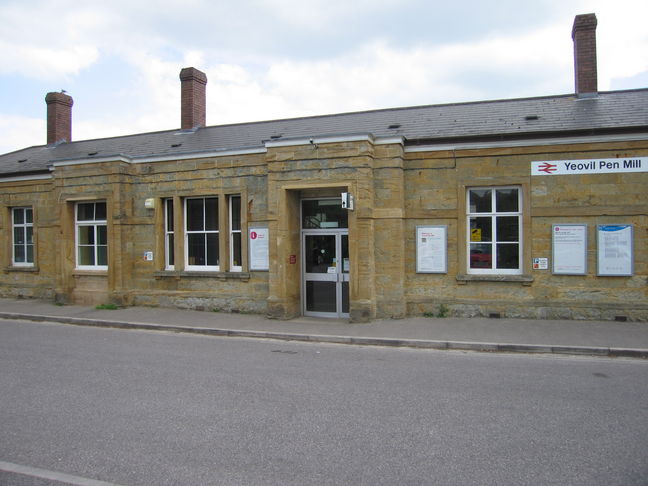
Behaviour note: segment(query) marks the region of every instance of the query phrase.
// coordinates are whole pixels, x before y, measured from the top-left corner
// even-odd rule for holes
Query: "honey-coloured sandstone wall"
[[[52,204],[52,187],[51,180],[37,180],[35,181],[23,181],[0,184],[0,295],[7,297],[52,299],[54,295],[54,283],[53,278],[56,273],[56,242],[58,238],[58,218],[56,206]],[[31,267],[12,267],[12,220],[11,209],[16,207],[29,207],[33,208],[34,230],[34,257],[35,265]]]
[[[139,163],[123,160],[56,166],[50,180],[0,183],[1,296],[52,298],[60,302],[103,303],[182,307],[199,309],[262,313],[285,320],[301,314],[301,242],[300,201],[302,197],[332,197],[346,190],[355,196],[355,210],[349,213],[350,291],[350,317],[354,321],[428,314],[467,316],[498,314],[505,317],[614,319],[648,320],[647,276],[648,173],[553,176],[530,176],[531,161],[546,160],[646,157],[648,142],[619,142],[478,149],[414,151],[394,140],[379,142],[369,136],[341,141],[268,145],[265,152],[227,156]],[[523,274],[503,278],[467,274],[465,195],[468,187],[518,185],[523,193]],[[185,197],[218,196],[221,222],[227,220],[226,197],[241,195],[244,263],[242,272],[228,271],[228,232],[221,231],[221,272],[188,272],[183,267],[184,241],[179,230],[183,224],[183,201]],[[75,270],[74,202],[104,200],[108,203],[109,263],[107,272],[92,272]],[[596,248],[595,229],[597,224],[634,224],[634,275],[630,277],[596,277]],[[584,276],[551,275],[551,225],[561,223],[588,224],[588,274]],[[448,272],[444,274],[416,274],[415,230],[417,225],[446,225],[448,229]],[[33,269],[11,268],[11,207],[33,206],[37,262]],[[270,271],[249,272],[246,230],[251,226],[267,226],[270,231]],[[163,199],[174,199],[176,232],[175,245],[176,263],[174,271],[164,269]],[[532,270],[532,258],[549,258],[549,270]],[[145,208],[145,199],[154,199],[154,209]],[[153,262],[143,259],[144,252],[153,252]]]
[[[406,294],[409,314],[445,314],[463,316],[487,316],[495,313],[503,317],[648,320],[648,248],[646,236],[648,219],[648,173],[530,176],[531,161],[554,160],[645,157],[648,152],[647,142],[619,142],[437,152],[411,152],[406,154],[406,195],[407,271]],[[524,275],[496,281],[487,277],[466,275],[466,244],[465,191],[467,187],[516,185],[522,187],[524,204],[523,217]],[[596,275],[596,227],[600,224],[634,224],[634,275],[629,277],[600,277]],[[551,226],[563,223],[588,224],[588,273],[584,276],[551,275]],[[421,224],[448,225],[448,274],[415,274],[415,226]],[[532,258],[549,258],[549,270],[532,270]]]

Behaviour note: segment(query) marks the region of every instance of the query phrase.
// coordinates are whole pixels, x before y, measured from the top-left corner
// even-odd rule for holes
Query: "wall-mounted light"
[[[351,210],[351,212],[354,208],[354,198],[352,194],[347,192],[343,192],[342,194],[341,192],[341,198],[342,208],[344,209]]]

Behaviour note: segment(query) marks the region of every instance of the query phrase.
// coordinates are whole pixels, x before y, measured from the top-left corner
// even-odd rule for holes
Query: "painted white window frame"
[[[176,224],[174,214],[174,201],[172,198],[164,199],[164,235],[165,257],[165,270],[175,270],[175,252],[174,248],[175,234],[175,228]],[[171,224],[169,224],[169,215],[171,219]]]
[[[184,220],[184,244],[185,270],[192,271],[220,271],[220,231],[219,216],[220,198],[217,196],[203,196],[199,197],[188,197],[183,200]],[[196,234],[203,234],[205,238],[205,249],[207,252],[207,234],[215,234],[218,242],[218,249],[216,253],[218,259],[219,265],[193,265],[189,263],[189,237]],[[203,230],[189,230],[188,203],[192,200],[203,200]],[[206,220],[205,201],[208,199],[215,199],[217,203],[216,214],[216,230],[206,230]]]
[[[229,270],[232,272],[242,272],[243,265],[242,236],[242,222],[241,213],[242,209],[241,202],[241,196],[237,194],[228,196],[229,229]],[[233,200],[238,198],[239,204],[239,213],[238,217],[239,221],[239,228],[234,230],[233,217]],[[235,249],[235,240],[234,236],[238,234],[239,247],[238,249],[240,261],[239,261],[237,266],[234,261]]]
[[[74,213],[75,211],[75,253],[76,269],[81,270],[108,270],[108,249],[107,206],[106,201],[82,201],[75,204]],[[94,265],[84,265],[80,264],[80,253],[79,232],[82,227],[92,227],[94,242],[92,245],[94,252]],[[106,265],[97,264],[99,259],[98,248],[105,245],[99,245],[98,240],[98,229],[105,226],[106,236]],[[94,204],[94,219],[90,220],[79,220],[79,207],[86,204]],[[106,207],[106,219],[96,219],[96,212],[97,204],[104,204]]]
[[[33,207],[16,207],[11,209],[12,219],[12,266],[19,267],[33,267],[34,263],[35,253],[33,217]],[[24,261],[20,262],[16,260],[16,246],[21,246],[24,253]],[[21,243],[16,243],[16,230],[21,230],[23,242]],[[23,223],[16,223],[16,212],[21,211]],[[31,255],[31,260],[30,262],[28,256],[29,254],[28,249],[30,246],[32,250]],[[30,227],[31,229],[31,242],[30,242],[27,234]],[[27,217],[28,211],[31,216],[31,220],[29,223]]]
[[[517,185],[509,186],[488,186],[470,187],[466,188],[466,236],[467,254],[466,268],[468,274],[503,275],[519,275],[523,274],[523,206],[522,187]],[[518,217],[518,269],[500,269],[496,267],[497,263],[497,243],[504,244],[504,242],[498,242],[497,237],[497,217]],[[470,225],[472,217],[491,218],[491,229],[492,237],[490,242],[471,242],[471,229]],[[471,244],[490,244],[492,257],[491,264],[491,268],[471,268]],[[496,190],[517,189],[518,205],[518,210],[514,212],[498,212],[496,205]],[[491,190],[491,212],[471,212],[470,201],[470,192],[480,190]],[[505,242],[509,244],[514,242]]]

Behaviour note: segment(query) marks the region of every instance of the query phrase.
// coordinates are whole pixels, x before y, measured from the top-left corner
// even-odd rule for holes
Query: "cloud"
[[[21,116],[11,116],[0,114],[0,133],[2,133],[2,138],[0,138],[0,154],[35,145],[44,144],[46,136],[46,123],[45,119],[37,119]]]
[[[83,69],[96,62],[99,56],[98,50],[94,47],[81,45],[62,48],[39,47],[27,45],[21,46],[11,45],[0,41],[0,55],[4,59],[0,66],[0,73],[17,73],[29,78],[47,79],[56,78],[65,78],[77,74]]]
[[[88,40],[88,35],[101,20],[96,13],[75,9],[58,11],[54,5],[34,5],[10,3],[0,7],[0,20],[4,28],[0,31],[0,55],[3,59],[0,69],[0,74],[18,74],[28,78],[49,79],[55,78],[59,79],[74,75],[99,59],[99,49],[94,43]]]
[[[495,96],[500,97],[542,95],[549,93],[569,92],[571,88],[571,40],[560,40],[555,28],[547,28],[519,37],[496,37],[469,43],[436,46],[420,45],[411,49],[397,48],[382,40],[369,43],[337,58],[309,62],[286,60],[272,64],[262,78],[264,88],[275,97],[284,100],[283,106],[294,106],[291,111],[311,114],[370,109],[393,106],[477,100]],[[497,87],[491,79],[507,78],[520,80],[519,85]],[[553,54],[556,50],[565,52],[564,56],[558,57]],[[240,65],[237,70],[245,72]]]
[[[233,2],[226,0],[159,0],[157,4],[128,0],[100,1],[52,0],[8,1],[0,4],[0,55],[5,60],[0,66],[0,74],[43,80],[34,89],[47,85],[38,96],[40,102],[47,90],[66,88],[75,98],[73,133],[75,140],[175,128],[180,125],[180,69],[190,65],[207,72],[207,124],[216,124],[402,106],[567,93],[573,91],[573,70],[571,28],[574,14],[595,11],[599,20],[599,87],[607,90],[615,79],[644,79],[648,66],[648,34],[641,24],[648,15],[647,6],[637,0],[556,2],[552,0],[538,1],[532,13],[515,10],[507,0],[494,6],[468,3],[443,5],[419,0],[256,0]],[[44,143],[43,121],[35,120],[33,112],[17,118],[18,112],[1,118],[24,127],[25,134],[36,134],[34,139],[3,137],[23,146]],[[38,116],[45,112],[41,101]]]
[[[648,2],[632,0],[620,2],[613,2],[598,0],[591,5],[591,11],[596,13],[598,22],[597,31],[597,44],[599,89],[604,90],[611,89],[612,80],[616,78],[630,78],[648,72],[648,31],[645,26],[645,21],[648,16]]]
[[[278,19],[295,28],[321,32],[327,32],[344,18],[353,18],[357,16],[367,16],[374,15],[378,12],[390,10],[396,7],[403,9],[412,1],[402,0],[355,0],[351,3],[347,0],[268,0],[263,2],[268,10]]]

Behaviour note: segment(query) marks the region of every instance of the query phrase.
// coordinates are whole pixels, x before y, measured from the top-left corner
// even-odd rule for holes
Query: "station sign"
[[[648,172],[648,157],[638,157],[634,158],[594,159],[551,161],[535,161],[531,162],[531,175],[539,176],[546,175],[568,175],[591,174],[621,173],[640,172]]]

